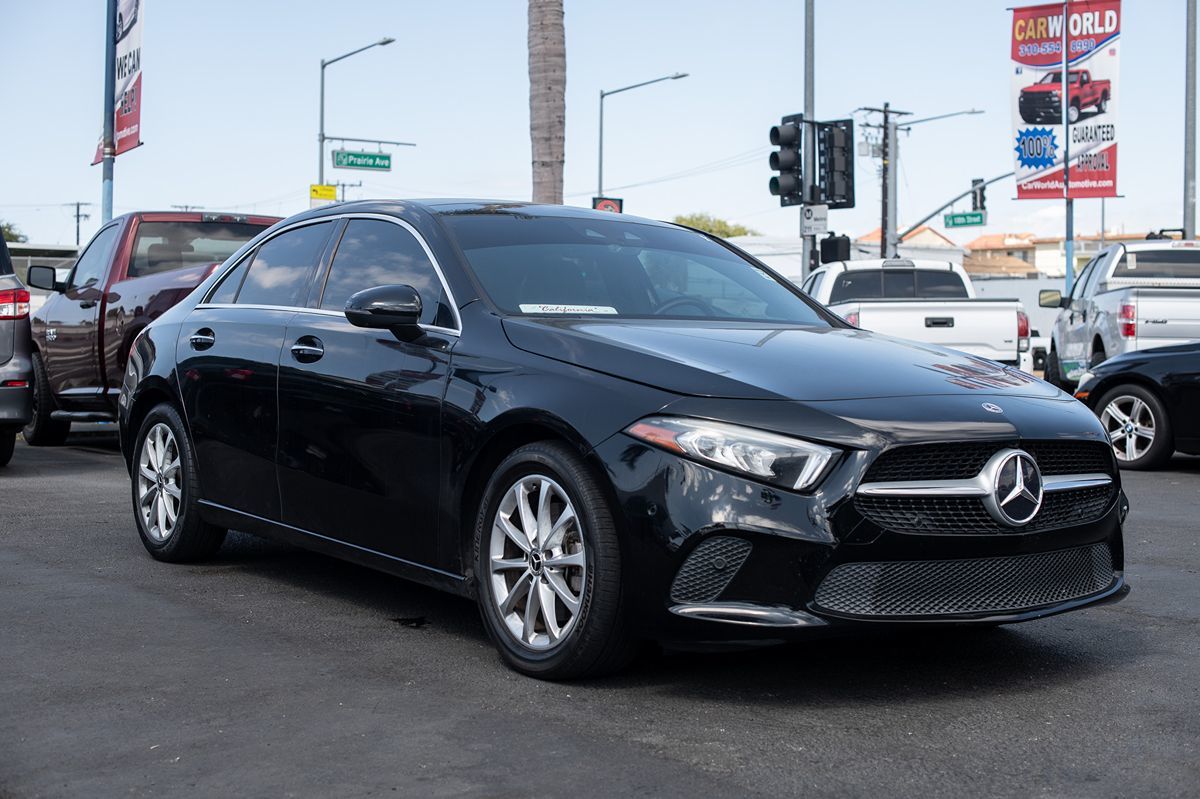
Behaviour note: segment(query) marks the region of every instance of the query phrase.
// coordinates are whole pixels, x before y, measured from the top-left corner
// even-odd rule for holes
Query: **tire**
[[[1160,467],[1170,459],[1175,450],[1171,423],[1165,407],[1156,394],[1141,385],[1123,384],[1108,390],[1095,405],[1096,413],[1108,432],[1120,469],[1145,470]],[[1129,445],[1130,423],[1133,427],[1134,444]],[[1138,431],[1147,429],[1152,433],[1152,440]]]
[[[49,388],[49,380],[42,356],[35,352],[32,357],[33,367],[33,406],[31,419],[23,430],[23,435],[27,443],[33,446],[58,446],[63,444],[70,432],[71,423],[67,421],[53,420],[50,415],[57,407]]]
[[[1056,350],[1052,349],[1047,353],[1044,374],[1045,381],[1061,390],[1066,390],[1061,374],[1061,368]]]
[[[142,424],[135,441],[132,459],[131,489],[135,523],[144,546],[153,557],[161,561],[182,563],[204,560],[214,555],[225,539],[227,530],[203,521],[200,517],[198,505],[200,494],[197,463],[187,431],[178,413],[171,405],[163,403],[150,410]],[[175,520],[171,522],[170,507],[175,507]]]
[[[1107,360],[1107,356],[1102,346],[1101,348],[1094,350],[1089,359],[1089,368],[1094,368]]]
[[[1098,114],[1102,114],[1106,113],[1109,101],[1108,95],[1103,95],[1097,107]]]
[[[1081,110],[1078,102],[1072,102],[1069,107],[1068,112],[1068,120],[1070,124],[1076,124],[1080,118]]]
[[[0,468],[6,466],[11,460],[14,453],[16,437],[18,430],[10,428],[0,428]]]
[[[556,680],[596,676],[618,670],[630,661],[636,652],[624,609],[620,547],[614,516],[594,474],[573,450],[558,442],[538,442],[519,448],[500,463],[484,490],[474,528],[474,550],[480,611],[487,631],[506,663],[518,672],[541,679]],[[536,520],[542,494],[549,496],[543,523],[549,529],[571,508],[576,521],[567,523],[560,534],[547,538]],[[537,493],[528,495],[529,516],[537,533],[533,542],[524,537],[521,509],[514,504],[522,485]],[[539,598],[532,625],[524,619],[529,615],[531,590]],[[567,556],[584,563],[556,568],[552,563]],[[578,601],[573,614],[561,590]],[[508,613],[501,608],[504,600],[516,593]],[[507,567],[493,571],[494,553]],[[551,616],[546,615],[542,597],[548,598]],[[506,519],[511,536],[506,536],[500,518]]]

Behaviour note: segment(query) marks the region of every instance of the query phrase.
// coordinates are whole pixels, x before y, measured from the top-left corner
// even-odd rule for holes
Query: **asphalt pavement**
[[[143,550],[132,523],[127,475],[110,437],[91,435],[54,450],[19,446],[11,465],[0,473],[0,796],[606,796],[1179,797],[1200,795],[1200,459],[1178,457],[1168,471],[1124,475],[1133,510],[1126,525],[1127,572],[1133,590],[1126,602],[1008,628],[818,641],[749,652],[647,656],[617,678],[574,684],[541,683],[506,670],[485,637],[474,604],[355,566],[243,535],[232,535],[214,562],[180,567],[153,561]]]

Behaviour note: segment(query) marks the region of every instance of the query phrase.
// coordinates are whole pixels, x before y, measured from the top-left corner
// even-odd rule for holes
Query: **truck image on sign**
[[[1058,122],[1061,118],[1062,108],[1062,71],[1050,71],[1038,82],[1021,90],[1018,103],[1020,115],[1023,121],[1030,124]],[[1088,70],[1070,70],[1069,75],[1069,95],[1068,120],[1072,125],[1078,121],[1084,109],[1094,109],[1097,115],[1105,113],[1111,97],[1111,81],[1104,79],[1093,80]]]

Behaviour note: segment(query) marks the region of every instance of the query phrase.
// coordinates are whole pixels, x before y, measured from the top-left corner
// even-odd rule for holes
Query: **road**
[[[1125,475],[1132,508],[1126,530],[1131,597],[1123,603],[1004,629],[814,642],[750,652],[648,656],[623,676],[590,683],[548,685],[506,671],[493,651],[471,603],[337,561],[241,535],[233,535],[213,563],[176,567],[151,561],[137,540],[130,514],[127,477],[110,439],[93,436],[59,449],[20,448],[0,480],[0,797],[205,795],[276,796],[880,796],[1195,796],[1200,790],[1200,536],[1197,524],[1200,459],[1177,458],[1169,472]]]

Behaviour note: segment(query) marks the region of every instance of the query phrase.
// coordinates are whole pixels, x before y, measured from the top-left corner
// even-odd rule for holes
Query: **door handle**
[[[89,299],[79,301],[79,307],[82,309],[89,309],[95,307],[98,301]]]
[[[314,336],[303,336],[294,343],[290,349],[294,359],[301,363],[312,363],[318,360],[323,356],[324,352],[323,344],[320,339]]]
[[[954,328],[954,317],[925,317],[925,326],[928,328]]]
[[[190,345],[195,350],[205,350],[211,348],[215,343],[215,335],[211,329],[203,328],[192,334],[189,338]]]

